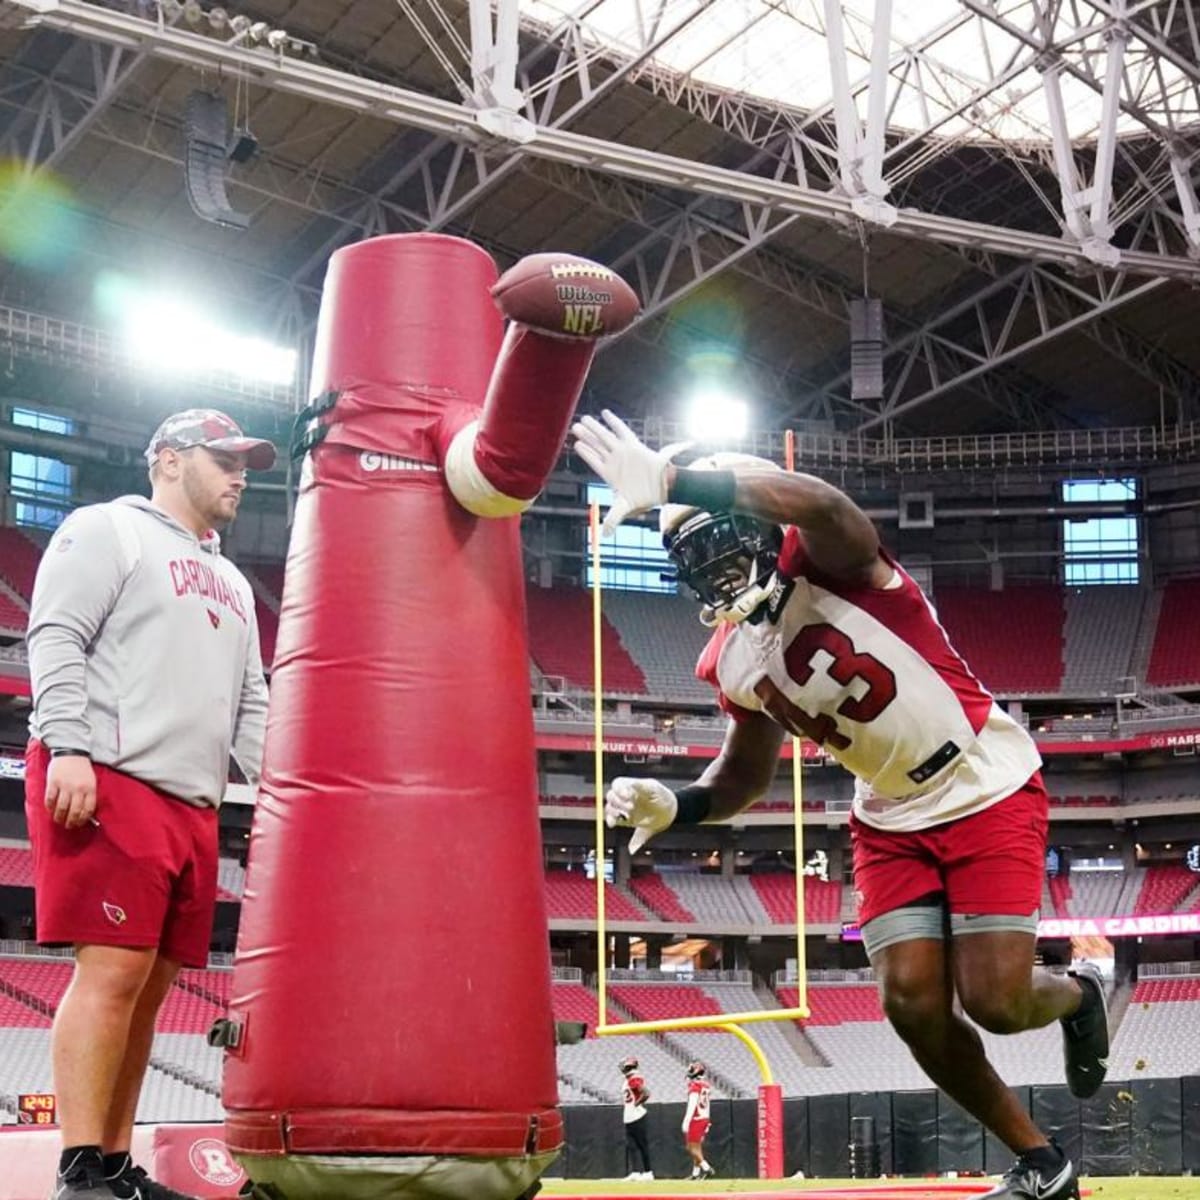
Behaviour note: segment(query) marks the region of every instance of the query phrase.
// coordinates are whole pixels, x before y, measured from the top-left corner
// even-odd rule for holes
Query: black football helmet
[[[696,1060],[688,1064],[687,1071],[687,1077],[690,1079],[698,1079],[706,1076],[706,1068],[703,1062]]]
[[[618,1067],[627,1077],[637,1071],[639,1067],[639,1062],[637,1058],[631,1056],[622,1060]]]
[[[692,590],[705,607],[706,624],[721,620],[742,620],[765,599],[769,589],[766,585],[776,570],[784,533],[778,525],[739,513],[711,513],[688,505],[668,504],[660,509],[660,530],[666,550],[679,580]],[[708,455],[687,465],[689,470],[725,470],[738,468],[771,471],[780,469],[768,460],[740,453],[722,452]]]

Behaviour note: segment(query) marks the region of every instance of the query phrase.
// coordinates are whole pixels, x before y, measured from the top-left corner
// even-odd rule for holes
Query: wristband
[[[84,757],[90,760],[91,756],[90,751],[85,749],[64,747],[50,749],[50,757],[54,758],[72,756]]]
[[[677,813],[672,825],[691,825],[703,823],[709,816],[712,796],[711,789],[707,786],[692,784],[679,789],[676,793]]]
[[[668,489],[668,502],[696,507],[708,512],[726,512],[733,509],[736,489],[736,476],[733,470],[699,470],[677,467]]]

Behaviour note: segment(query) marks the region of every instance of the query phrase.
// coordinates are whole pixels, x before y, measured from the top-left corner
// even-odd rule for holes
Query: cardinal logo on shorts
[[[214,629],[218,629],[220,625],[220,615],[211,609],[206,609],[210,623]]]
[[[123,925],[127,920],[127,916],[123,908],[118,905],[107,902],[102,902],[102,907],[105,915],[110,922],[118,926]]]

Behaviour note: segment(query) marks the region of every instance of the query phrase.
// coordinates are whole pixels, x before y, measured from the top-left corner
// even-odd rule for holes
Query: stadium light
[[[749,423],[749,407],[744,398],[730,390],[709,386],[696,391],[689,400],[687,426],[689,434],[698,441],[710,444],[723,444],[742,441],[746,436]]]
[[[177,375],[221,373],[237,379],[286,386],[294,383],[297,366],[297,350],[223,327],[193,304],[181,298],[143,291],[129,280],[109,280],[100,301],[115,317],[123,340],[132,358],[150,370]]]

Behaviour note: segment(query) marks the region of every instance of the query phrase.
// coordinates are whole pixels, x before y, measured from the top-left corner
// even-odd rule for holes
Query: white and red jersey
[[[626,1077],[623,1089],[623,1121],[627,1124],[640,1119],[646,1115],[645,1105],[649,1098],[649,1094],[642,1076],[636,1073]]]
[[[721,707],[736,720],[750,713],[765,713],[792,733],[818,743],[856,777],[854,812],[859,819],[882,830],[898,832],[922,829],[983,810],[1018,790],[1040,767],[1041,759],[1030,735],[997,705],[949,642],[933,608],[914,580],[895,564],[893,579],[883,588],[847,584],[824,575],[808,559],[798,530],[786,529],[776,588],[753,621],[721,624],[700,658],[696,675],[718,688]]]
[[[711,1085],[705,1078],[688,1080],[688,1105],[686,1118],[689,1123],[710,1120],[710,1109]]]

